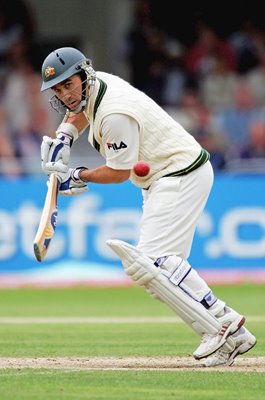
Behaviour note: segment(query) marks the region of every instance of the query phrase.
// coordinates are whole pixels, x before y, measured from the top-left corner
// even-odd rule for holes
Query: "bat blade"
[[[57,223],[58,209],[58,198],[59,182],[55,175],[51,173],[49,183],[44,205],[40,221],[36,235],[34,241],[34,253],[38,261],[42,262],[44,259],[48,250],[50,243],[55,231]]]

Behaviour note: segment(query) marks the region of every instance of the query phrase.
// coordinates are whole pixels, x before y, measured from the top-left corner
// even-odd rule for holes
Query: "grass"
[[[33,369],[15,368],[17,369],[0,369],[0,400],[10,400],[97,399],[115,400],[182,399],[221,399],[230,400],[240,397],[241,400],[264,399],[265,381],[263,372],[232,372],[204,371],[143,371],[125,370],[119,371],[107,370]],[[30,358],[40,357],[145,356],[188,356],[198,344],[198,337],[185,324],[161,323],[59,323],[22,323],[18,324],[6,323],[0,324],[0,357],[21,357]],[[0,291],[0,317],[115,317],[155,317],[174,316],[173,312],[162,303],[153,299],[141,288],[129,287],[127,288],[110,288],[94,289],[88,288],[58,289],[18,289]],[[265,316],[264,299],[264,285],[243,285],[237,286],[216,286],[213,291],[230,305],[247,316]],[[257,336],[258,344],[248,356],[261,356],[265,354],[265,342],[264,338],[265,322],[259,321],[255,322],[250,319],[246,326]]]
[[[4,289],[0,290],[0,316],[145,316],[156,315],[154,316],[174,315],[172,311],[162,303],[154,300],[146,293],[143,288],[133,287],[113,288],[88,288],[82,287],[78,288],[54,289],[32,289],[28,288],[16,289]],[[257,315],[265,315],[264,285],[243,284],[238,286],[217,286],[213,287],[214,293],[227,302],[227,304],[237,309],[243,313]]]
[[[21,371],[7,371],[1,379],[1,398],[7,400],[37,400],[80,399],[133,400],[137,399],[148,400],[174,399],[203,400],[221,399],[232,400],[237,399],[264,400],[264,384],[261,377],[252,373],[232,373],[234,374],[215,372],[208,373],[198,372],[189,373],[183,372],[173,372],[169,371],[164,373],[153,371],[70,371],[25,370]],[[11,391],[7,390],[11,385],[15,389]]]

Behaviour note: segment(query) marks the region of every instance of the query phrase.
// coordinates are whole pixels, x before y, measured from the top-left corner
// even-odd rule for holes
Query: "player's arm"
[[[85,167],[74,169],[75,170],[70,169],[70,174],[56,174],[59,176],[62,183],[60,187],[60,194],[73,194],[73,188],[80,187],[77,194],[84,190],[84,184],[90,182],[102,184],[119,183],[126,181],[130,176],[131,170],[138,158],[139,146],[139,128],[137,122],[132,118],[128,116],[119,114],[115,114],[106,117],[103,121],[101,127],[102,143],[106,157],[106,165],[91,169]]]
[[[125,169],[127,170],[121,170],[113,169],[105,165],[92,169],[85,169],[80,172],[79,176],[82,181],[86,182],[90,182],[102,184],[117,183],[121,183],[129,179],[130,173],[132,171]]]
[[[68,113],[67,113],[63,121],[63,123],[69,123],[73,125],[74,125],[78,132],[78,136],[73,138],[75,140],[79,137],[82,132],[88,127],[89,123],[87,117],[84,112],[83,112],[76,114],[70,112]],[[60,128],[60,126],[57,131],[57,133]]]
[[[53,139],[47,136],[43,136],[43,141],[41,147],[42,168],[45,173],[49,174],[52,172],[65,172],[68,170],[68,166],[70,155],[70,150],[73,143],[81,134],[86,128],[89,124],[85,114],[83,112],[77,114],[71,113],[67,113],[63,121],[58,128],[56,132],[56,137],[57,138]]]
[[[101,126],[102,141],[106,158],[106,165],[93,169],[84,170],[80,172],[80,177],[84,182],[103,183],[120,183],[125,181],[130,177],[130,173],[133,166],[138,159],[139,145],[139,127],[136,120],[127,115],[121,114],[111,114],[103,119]]]

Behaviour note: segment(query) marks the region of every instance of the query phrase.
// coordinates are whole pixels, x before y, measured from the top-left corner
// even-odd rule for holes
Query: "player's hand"
[[[73,142],[73,137],[69,134],[59,133],[56,139],[53,139],[47,136],[44,136],[41,146],[41,150],[42,168],[45,173],[49,175],[49,174],[58,172],[66,173],[68,170],[68,166],[70,155],[70,149]]]
[[[74,169],[70,168],[66,173],[56,173],[57,178],[59,179],[61,183],[59,189],[59,194],[67,196],[72,196],[79,195],[88,191],[89,190],[87,184],[79,178],[79,175],[82,170],[87,169],[84,167],[79,167]]]

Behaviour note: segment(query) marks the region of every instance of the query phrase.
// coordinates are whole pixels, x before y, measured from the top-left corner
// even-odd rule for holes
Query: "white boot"
[[[202,364],[203,366],[208,367],[212,367],[222,365],[228,366],[233,364],[235,357],[241,354],[245,353],[255,346],[256,342],[255,336],[250,333],[245,327],[241,327],[238,332],[233,335],[229,337],[229,344],[232,340],[234,343],[233,349],[226,343],[218,350],[213,354],[205,359]]]
[[[225,311],[224,315],[218,318],[222,325],[221,329],[217,335],[207,334],[207,333],[202,336],[201,342],[198,348],[194,351],[193,355],[195,359],[201,359],[207,357],[215,352],[226,343],[228,337],[238,331],[240,327],[244,324],[245,318],[229,307],[225,307],[224,311]]]

